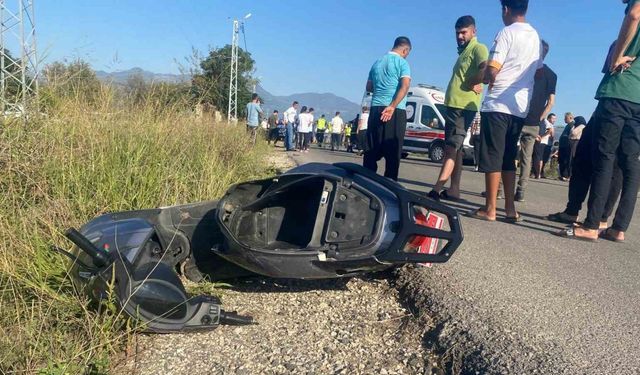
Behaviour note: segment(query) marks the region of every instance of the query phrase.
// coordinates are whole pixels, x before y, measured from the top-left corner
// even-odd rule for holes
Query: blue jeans
[[[287,150],[293,150],[294,148],[294,137],[293,124],[289,123],[286,124],[286,125],[285,146]]]

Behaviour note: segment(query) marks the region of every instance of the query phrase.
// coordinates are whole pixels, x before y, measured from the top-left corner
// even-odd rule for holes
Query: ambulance
[[[420,84],[410,88],[407,97],[407,103],[406,107],[407,121],[402,157],[405,158],[411,153],[424,154],[428,156],[431,161],[439,163],[444,159],[444,140],[445,136],[444,127],[445,120],[443,115],[445,110],[444,100],[445,94],[441,88],[427,84]],[[465,160],[473,160],[473,147],[470,143],[470,132],[468,132],[463,147]],[[372,93],[365,93],[361,106],[371,107]]]

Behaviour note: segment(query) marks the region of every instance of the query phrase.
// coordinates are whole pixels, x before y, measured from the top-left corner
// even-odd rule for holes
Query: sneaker
[[[524,193],[520,191],[517,191],[515,195],[515,201],[520,202],[525,202],[525,200]]]
[[[440,201],[440,194],[434,190],[431,190],[427,195],[427,197],[435,201]]]

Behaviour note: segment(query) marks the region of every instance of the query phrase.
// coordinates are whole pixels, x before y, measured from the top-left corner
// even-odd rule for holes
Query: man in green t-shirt
[[[463,154],[462,148],[468,130],[472,124],[480,107],[481,95],[483,88],[482,81],[489,53],[486,46],[478,42],[476,37],[477,33],[475,19],[471,16],[463,16],[458,19],[455,25],[455,29],[459,56],[453,69],[453,73],[446,92],[445,99],[446,110],[443,114],[445,118],[445,155],[438,180],[433,189],[427,196],[435,200],[444,199],[458,200],[460,196],[460,182],[462,170]],[[443,190],[444,186],[449,179],[452,179],[449,190]]]
[[[598,239],[600,222],[608,196],[616,155],[623,173],[623,189],[618,209],[612,226],[599,234],[602,238],[618,242],[623,241],[631,220],[637,199],[637,195],[640,184],[640,61],[636,60],[640,50],[640,0],[622,0],[627,5],[625,17],[617,40],[608,59],[608,65],[604,70],[604,77],[596,93],[596,98],[599,103],[592,119],[594,128],[594,140],[592,144],[593,170],[587,217],[581,226],[573,226],[561,232],[562,236],[574,239],[593,241]]]

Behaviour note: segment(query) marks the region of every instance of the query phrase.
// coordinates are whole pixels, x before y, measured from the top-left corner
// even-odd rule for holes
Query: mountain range
[[[256,91],[263,100],[263,108],[269,115],[273,110],[277,110],[281,113],[290,107],[293,101],[299,101],[300,107],[305,106],[310,108],[314,108],[314,117],[319,118],[323,113],[329,120],[333,117],[337,111],[341,112],[341,117],[346,121],[353,120],[359,112],[361,106],[344,98],[331,93],[302,93],[283,96],[276,96],[271,94],[258,84]]]
[[[263,108],[267,114],[277,110],[281,113],[287,109],[291,105],[293,101],[298,101],[300,105],[314,108],[315,112],[315,117],[319,117],[324,113],[328,119],[333,117],[336,111],[340,111],[343,119],[347,121],[352,120],[359,112],[361,106],[344,98],[331,93],[300,93],[291,95],[279,96],[270,93],[259,84],[255,89],[263,100]],[[169,74],[161,74],[148,71],[138,68],[131,68],[133,69],[113,72],[107,72],[99,70],[95,71],[96,75],[100,80],[117,84],[126,84],[128,78],[135,75],[141,76],[146,82],[167,82],[174,83],[185,82],[189,80],[189,75]]]

